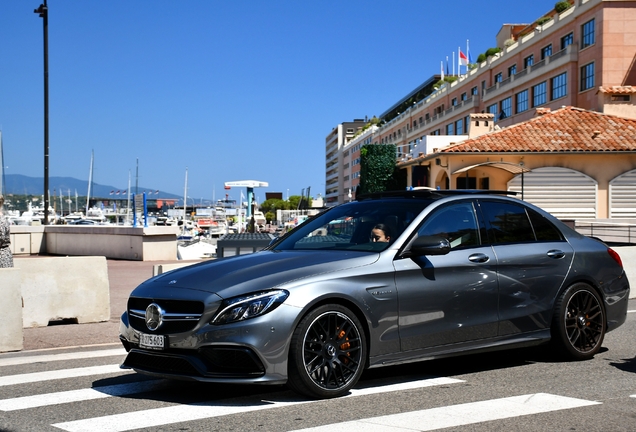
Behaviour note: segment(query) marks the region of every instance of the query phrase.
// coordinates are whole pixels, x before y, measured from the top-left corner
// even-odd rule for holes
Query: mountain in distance
[[[10,194],[23,195],[43,195],[44,179],[16,174],[6,174],[4,179],[5,181],[5,192],[8,196]],[[88,192],[88,181],[69,177],[49,177],[49,192],[51,197],[60,195],[67,196],[71,194],[74,198],[76,191],[79,196],[86,196]],[[90,194],[92,199],[113,199],[118,191],[120,192],[119,198],[128,189],[124,188],[119,188],[112,186],[98,184],[93,182]],[[184,197],[178,195],[162,191],[158,191],[154,188],[138,187],[139,193],[153,191],[147,197],[153,199],[181,199]],[[134,186],[131,191],[134,192]]]

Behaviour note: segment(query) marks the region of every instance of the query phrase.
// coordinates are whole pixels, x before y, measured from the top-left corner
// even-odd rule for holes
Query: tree
[[[275,214],[277,210],[287,210],[291,208],[289,202],[284,200],[278,199],[269,199],[260,204],[260,208],[263,213],[271,212]]]
[[[397,167],[395,162],[396,148],[393,144],[389,145],[367,144],[362,147],[360,162],[361,167],[360,172],[360,183],[358,193],[368,193],[402,189],[406,188],[406,179]]]

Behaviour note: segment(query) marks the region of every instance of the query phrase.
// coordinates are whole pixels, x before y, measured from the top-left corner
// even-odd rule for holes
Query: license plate
[[[166,348],[167,336],[161,335],[152,335],[140,333],[139,336],[139,344],[140,348],[152,349],[155,350],[162,350]]]

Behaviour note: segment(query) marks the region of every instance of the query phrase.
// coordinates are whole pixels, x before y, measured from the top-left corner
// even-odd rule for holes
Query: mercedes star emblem
[[[147,328],[152,331],[157,330],[161,326],[163,321],[163,317],[165,313],[160,306],[155,303],[151,303],[146,309],[145,316],[145,320]]]

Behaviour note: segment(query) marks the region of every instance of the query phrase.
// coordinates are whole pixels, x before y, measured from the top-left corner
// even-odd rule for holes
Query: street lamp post
[[[46,0],[33,12],[40,15],[39,17],[43,18],[44,74],[44,217],[43,221],[44,225],[48,225],[49,192],[48,194],[49,184],[49,121],[48,78],[48,9]]]

